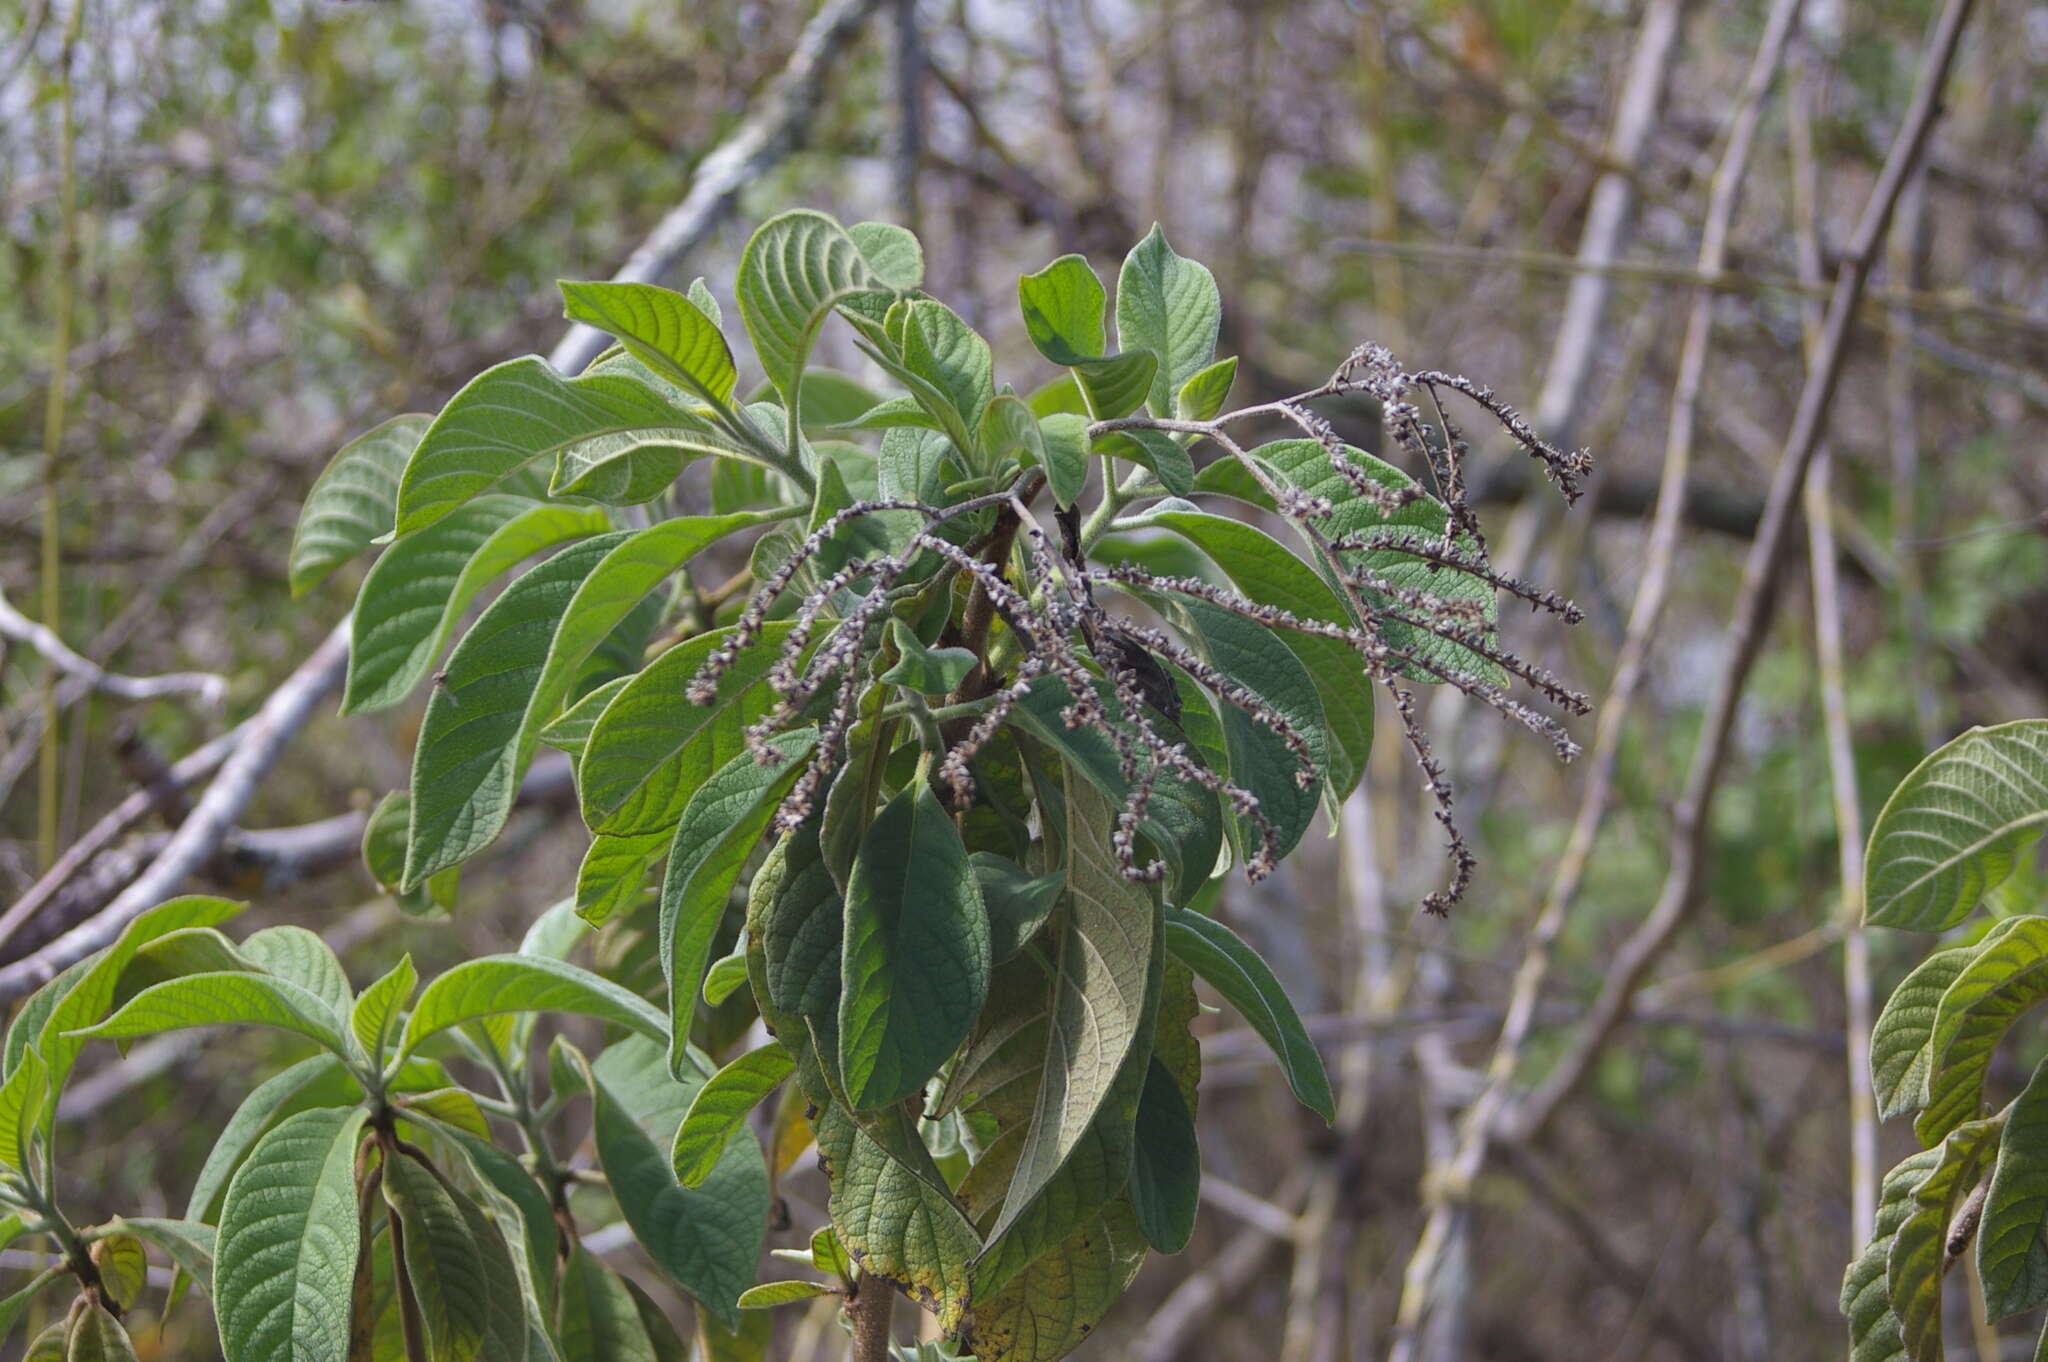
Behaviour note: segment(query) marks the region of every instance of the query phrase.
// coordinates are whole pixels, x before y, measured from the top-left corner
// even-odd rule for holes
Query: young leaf
[[[1086,418],[1068,413],[1056,413],[1039,418],[1042,456],[1049,486],[1056,501],[1062,506],[1072,507],[1085,491],[1090,458]]]
[[[1137,1115],[1135,1149],[1131,1179],[1132,1205],[1139,1227],[1149,1244],[1159,1252],[1171,1254],[1183,1251],[1191,1237],[1199,1204],[1201,1163],[1193,1115],[1169,1071],[1155,1058],[1150,1062]]]
[[[1846,1272],[1839,1300],[1840,1309],[1850,1324],[1852,1362],[1894,1362],[1905,1354],[1897,1317],[1892,1313],[1886,1289],[1886,1263],[1897,1229],[1914,1210],[1913,1191],[1941,1159],[1940,1149],[1917,1151],[1887,1173],[1882,1182],[1872,1240]]]
[[[617,835],[602,833],[595,835],[579,867],[575,898],[575,911],[586,924],[600,925],[631,909],[641,894],[649,871],[661,858],[672,838],[666,829],[645,833]]]
[[[1938,951],[1909,973],[1887,1001],[1873,1029],[1870,1051],[1873,1089],[1880,1119],[1887,1119],[1920,1108],[1926,1101],[1933,1056],[1930,1050],[1938,1008],[1943,994],[1976,954],[1977,946]]]
[[[475,1207],[462,1205],[430,1170],[408,1155],[385,1161],[382,1183],[384,1197],[401,1227],[406,1272],[418,1310],[428,1357],[437,1362],[470,1362],[487,1357],[515,1362],[524,1355],[524,1323],[517,1285],[504,1243]],[[489,1232],[485,1238],[478,1235],[480,1225]]]
[[[290,1117],[262,1138],[229,1185],[218,1238],[215,1302],[222,1345],[227,1362],[347,1362],[350,1340],[350,1304],[358,1254],[359,1228],[353,1173],[357,1141],[368,1112],[358,1109],[306,1111]]]
[[[132,1308],[146,1284],[148,1268],[146,1253],[140,1240],[125,1235],[112,1234],[92,1240],[89,1250],[89,1258],[98,1272],[104,1296],[124,1312]]]
[[[1137,429],[1105,434],[1093,442],[1093,452],[1134,462],[1151,472],[1167,492],[1178,498],[1192,494],[1195,487],[1195,473],[1191,458],[1184,447],[1171,436],[1159,431]]]
[[[1126,258],[1119,275],[1115,306],[1119,344],[1126,349],[1149,349],[1160,356],[1160,364],[1149,389],[1149,403],[1156,415],[1172,414],[1175,396],[1183,384],[1211,362],[1220,325],[1220,294],[1209,269],[1174,252],[1157,224]]]
[[[716,322],[686,296],[646,283],[566,282],[559,284],[565,300],[565,317],[614,334],[636,358],[717,408],[729,405],[738,377],[732,354]]]
[[[1978,1116],[1984,1084],[1996,1047],[2018,1016],[2048,998],[2048,917],[2030,916],[2010,919],[1996,935],[1989,935],[1941,997],[1929,1046],[1931,1059],[1927,1103],[1914,1128],[1924,1145],[1934,1144],[1963,1122]]]
[[[991,962],[988,918],[959,832],[924,780],[887,803],[866,833],[852,871],[845,901],[841,998],[839,1010],[840,1062],[849,1095],[859,1110],[885,1106],[917,1093],[966,1037],[986,997]]]
[[[738,1300],[738,1308],[742,1310],[768,1310],[791,1304],[797,1304],[822,1296],[840,1294],[832,1288],[822,1283],[798,1280],[783,1280],[755,1286],[742,1293]]]
[[[766,994],[765,1007],[802,1017],[836,1015],[844,918],[843,900],[824,861],[819,838],[819,820],[813,817],[784,836],[759,868],[750,887],[748,927],[750,950],[758,949],[763,965],[760,993]]]
[[[716,1167],[727,1143],[745,1128],[747,1115],[787,1079],[795,1066],[788,1049],[772,1041],[733,1060],[699,1088],[678,1130],[672,1150],[672,1164],[678,1181],[685,1187],[699,1187]]]
[[[18,1172],[33,1172],[30,1155],[30,1136],[40,1126],[51,1097],[47,1067],[39,1051],[32,1047],[0,1087],[0,1165]]]
[[[711,1007],[718,1007],[748,982],[748,972],[745,941],[738,942],[733,951],[712,964],[706,974],[702,992],[705,1003]]]
[[[735,286],[736,301],[763,368],[788,408],[799,409],[802,374],[819,329],[837,304],[862,294],[894,288],[878,276],[854,238],[830,217],[812,211],[796,210],[773,217],[756,231],[743,251]]]
[[[1935,1362],[1941,1355],[1941,1284],[1949,1231],[1957,1207],[1978,1181],[1999,1131],[1997,1119],[1959,1125],[1944,1138],[1938,1163],[1912,1191],[1912,1211],[1899,1225],[1886,1260],[1886,1285],[1907,1354],[1918,1362]]]
[[[388,972],[365,988],[352,1005],[349,1016],[351,1030],[369,1060],[371,1071],[382,1071],[386,1046],[403,1010],[412,999],[418,983],[417,973],[409,952]]]
[[[658,1041],[667,1042],[669,1030],[661,1011],[632,991],[579,966],[541,955],[506,954],[473,958],[446,971],[425,988],[408,1019],[397,1054],[399,1061],[413,1053],[424,1040],[440,1031],[486,1017],[517,1012],[543,1011],[575,1013],[614,1023]]]
[[[125,1330],[117,1319],[99,1302],[80,1302],[81,1307],[73,1312],[66,1335],[65,1362],[136,1362],[137,1354]]]
[[[544,359],[530,355],[487,368],[451,399],[422,437],[401,478],[395,528],[400,538],[419,532],[477,496],[506,489],[533,464],[600,437],[626,435],[690,444],[704,438],[705,422],[680,409],[649,384],[622,373],[600,372],[565,380]]]
[[[324,1000],[289,980],[261,974],[222,971],[183,976],[145,989],[105,1021],[70,1034],[78,1037],[116,1039],[146,1036],[187,1028],[233,1024],[266,1026],[303,1035],[342,1057],[352,1053],[340,1019]]]
[[[860,222],[846,229],[881,284],[900,293],[918,289],[923,284],[924,262],[921,244],[910,230],[895,224],[879,222]]]
[[[1166,915],[1166,943],[1173,954],[1192,968],[1238,1010],[1273,1051],[1298,1099],[1328,1121],[1334,1120],[1334,1100],[1323,1064],[1297,1013],[1273,973],[1256,952],[1224,924],[1192,911],[1176,910]]]
[[[956,689],[978,662],[975,653],[965,648],[927,648],[901,619],[891,619],[889,637],[899,652],[899,660],[880,678],[885,682],[906,687],[926,695],[946,695]]]
[[[1927,757],[1895,789],[1871,830],[1865,878],[1866,919],[1873,923],[1924,931],[1942,931],[1962,921],[1984,896],[2007,878],[2024,850],[2048,827],[2048,720],[2028,720],[1971,730]]]
[[[1111,419],[1131,414],[1144,405],[1161,365],[1157,351],[1127,344],[1127,353],[1106,356],[1106,292],[1084,257],[1069,254],[1019,281],[1019,299],[1028,334],[1044,358],[1070,368],[1095,419]]]
[[[672,1060],[680,1066],[713,941],[732,891],[754,847],[760,842],[783,796],[798,777],[816,739],[816,730],[808,728],[770,738],[768,746],[780,755],[780,765],[764,767],[751,753],[743,752],[718,770],[691,798],[678,825],[662,887],[658,942],[671,1000]]]
[[[606,708],[636,676],[638,672],[613,678],[583,695],[541,729],[539,736],[541,742],[566,753],[579,765],[592,733]]]
[[[923,382],[913,391],[964,453],[974,450],[984,412],[994,398],[993,361],[988,343],[943,303],[921,299],[909,304],[903,332],[903,366]]]
[[[1151,982],[1158,951],[1159,910],[1144,888],[1123,877],[1110,844],[1115,808],[1069,763],[1064,783],[1066,810],[1064,842],[1068,859],[1066,909],[1055,926],[1054,981],[1043,1072],[1013,1178],[990,1236],[992,1240],[1018,1218],[1090,1130],[1128,1056],[1147,1027],[1146,1004],[1157,996]]]
[[[2044,1061],[2016,1100],[2004,1125],[1976,1242],[1978,1268],[1983,1281],[1987,1317],[1994,1321],[2048,1302],[2048,1179],[2048,1061]]]
[[[392,529],[400,477],[406,463],[432,419],[423,415],[402,415],[385,422],[344,445],[319,476],[301,508],[288,561],[292,596],[299,598]]]
[[[294,983],[316,997],[338,1018],[347,1018],[355,996],[344,969],[331,947],[316,933],[304,927],[288,924],[260,929],[244,938],[236,949],[244,959],[279,978]]]
[[[520,497],[493,495],[476,498],[420,534],[405,537],[389,549],[366,577],[351,624],[351,650],[342,713],[365,714],[397,705],[423,681],[471,605],[492,581],[519,563],[553,546],[607,532],[611,527],[605,512],[586,508],[534,504]]]
[[[1175,400],[1175,414],[1179,419],[1201,421],[1213,420],[1224,408],[1237,371],[1238,359],[1232,356],[1217,361],[1196,372],[1181,385]]]
[[[130,1238],[152,1244],[165,1253],[181,1271],[197,1282],[202,1290],[211,1296],[214,1257],[217,1249],[217,1234],[212,1226],[188,1220],[147,1217],[115,1217],[106,1227]]]

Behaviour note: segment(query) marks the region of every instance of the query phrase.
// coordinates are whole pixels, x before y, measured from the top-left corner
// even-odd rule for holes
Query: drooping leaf
[[[958,831],[925,781],[887,803],[868,830],[852,871],[846,896],[839,1017],[840,1061],[849,1095],[859,1110],[886,1106],[918,1092],[966,1036],[987,994],[990,954],[989,924],[973,870]]]
[[[211,1296],[214,1257],[217,1249],[217,1234],[212,1226],[189,1220],[148,1217],[117,1217],[108,1224],[122,1234],[153,1245],[162,1251],[185,1273],[198,1283],[201,1289]]]
[[[1924,931],[1941,931],[1962,921],[1987,893],[2007,879],[2022,852],[2048,828],[2048,720],[2026,720],[1967,732],[1926,758],[1896,788],[1871,829],[1865,875],[1866,918],[1873,923]]]
[[[353,1173],[357,1141],[368,1112],[355,1108],[311,1110],[287,1118],[258,1142],[229,1185],[218,1238],[215,1301],[223,1350],[228,1362],[347,1362],[350,1336],[350,1303],[360,1241]]]
[[[815,1123],[819,1156],[830,1177],[830,1216],[836,1232],[866,1274],[894,1284],[933,1309],[943,1332],[955,1330],[966,1309],[970,1285],[968,1263],[981,1251],[981,1240],[954,1200],[930,1180],[890,1154],[835,1104],[820,1111]]]
[[[1120,1198],[1055,1248],[1043,1254],[992,1296],[976,1299],[961,1335],[980,1362],[1057,1362],[1092,1332],[1134,1279],[1145,1258],[1146,1245],[1128,1201]]]
[[[72,1314],[65,1342],[65,1362],[136,1362],[137,1354],[125,1329],[106,1307],[97,1302],[81,1302],[81,1307]]]
[[[443,1030],[487,1017],[516,1012],[550,1011],[585,1015],[616,1024],[660,1042],[668,1041],[668,1027],[661,1010],[628,989],[600,975],[567,962],[541,955],[503,954],[472,959],[452,967],[426,986],[409,1016],[398,1051],[399,1059],[411,1054],[427,1038]]]
[[[1949,1230],[1956,1209],[1980,1177],[1996,1142],[1998,1121],[1979,1121],[1959,1125],[1945,1137],[1938,1162],[1913,1189],[1910,1212],[1897,1228],[1886,1261],[1886,1287],[1906,1353],[1917,1362],[1937,1362],[1941,1355],[1941,1283]]]
[[[1180,1253],[1191,1237],[1199,1204],[1201,1163],[1193,1115],[1168,1070],[1155,1058],[1149,1065],[1137,1117],[1137,1134],[1131,1186],[1134,1215],[1147,1242],[1161,1253]]]
[[[1021,1215],[1089,1131],[1125,1061],[1147,1026],[1146,1012],[1159,945],[1159,911],[1146,890],[1123,876],[1109,843],[1116,809],[1069,763],[1065,782],[1067,881],[1064,909],[1054,924],[1054,980],[1042,1077],[1008,1191],[989,1237],[995,1238]]]
[[[412,452],[432,419],[423,415],[402,415],[384,422],[343,446],[321,473],[301,508],[289,557],[289,577],[293,597],[303,596],[380,537],[392,531],[400,476]]]
[[[1980,1112],[1983,1085],[1997,1046],[2018,1016],[2048,998],[2048,917],[2031,916],[2008,919],[1996,934],[1987,937],[1941,997],[1928,1047],[1930,1060],[1927,1101],[1914,1127],[1923,1144],[1931,1145]]]
[[[894,290],[894,286],[878,276],[854,238],[829,216],[806,210],[795,210],[772,217],[755,232],[742,254],[734,292],[745,325],[767,377],[782,396],[785,407],[800,409],[801,375],[822,324],[839,303],[865,293]]]
[[[773,1042],[744,1054],[722,1068],[699,1088],[677,1132],[672,1150],[672,1165],[677,1179],[684,1187],[698,1187],[713,1173],[727,1144],[745,1130],[747,1115],[790,1077],[795,1062],[786,1048]]]
[[[575,899],[576,911],[586,924],[601,924],[631,909],[639,897],[647,879],[647,872],[660,860],[672,837],[667,830],[622,835],[596,834],[579,867]]]
[[[1220,292],[1209,269],[1174,252],[1157,224],[1126,257],[1119,275],[1115,305],[1118,341],[1125,350],[1149,349],[1161,357],[1149,390],[1149,404],[1157,415],[1171,415],[1179,388],[1212,361],[1221,318]]]
[[[624,1280],[581,1246],[574,1248],[563,1272],[555,1330],[565,1357],[592,1362],[661,1362]]]
[[[396,530],[401,538],[419,532],[477,496],[509,489],[533,464],[595,439],[624,435],[689,443],[702,438],[705,426],[650,385],[623,373],[599,372],[565,380],[542,358],[526,355],[485,369],[450,400],[426,431],[405,468],[397,503]]]
[[[705,1309],[734,1327],[738,1321],[737,1298],[751,1283],[765,1237],[769,1194],[765,1167],[758,1144],[746,1138],[729,1140],[712,1173],[696,1188],[678,1184],[666,1150],[695,1089],[666,1077],[647,1062],[632,1070],[643,1087],[636,1100],[653,1109],[646,1125],[625,1108],[602,1072],[589,1075],[596,1109],[595,1132],[599,1158],[633,1233],[657,1264]]]
[[[434,1362],[472,1362],[482,1356],[494,1311],[506,1311],[513,1302],[493,1300],[494,1274],[487,1270],[486,1246],[478,1242],[457,1200],[431,1171],[409,1156],[386,1159],[381,1184],[385,1201],[402,1229],[404,1263],[421,1324],[427,1358]]]
[[[193,1185],[185,1214],[186,1220],[212,1223],[216,1202],[244,1157],[272,1124],[300,1110],[351,1104],[360,1096],[360,1090],[337,1056],[324,1052],[299,1061],[264,1081],[249,1093],[223,1128]]]
[[[1236,1008],[1273,1051],[1298,1099],[1329,1122],[1334,1119],[1334,1100],[1322,1061],[1284,990],[1260,956],[1224,924],[1192,911],[1176,910],[1166,916],[1165,929],[1167,947]]]
[[[664,877],[657,939],[670,996],[672,1060],[680,1066],[713,941],[731,894],[751,852],[764,835],[782,799],[799,776],[818,734],[808,728],[775,736],[767,745],[780,756],[780,766],[763,766],[751,753],[743,752],[721,767],[691,798],[678,825]]]
[[[1167,492],[1178,498],[1191,494],[1195,485],[1195,472],[1191,458],[1181,443],[1170,435],[1156,430],[1135,429],[1107,433],[1092,441],[1093,452],[1129,461],[1149,470]]]
[[[1039,426],[1042,456],[1049,486],[1057,502],[1063,506],[1073,506],[1085,491],[1090,460],[1090,449],[1085,418],[1068,413],[1054,413],[1040,419]]]
[[[757,871],[750,888],[748,928],[750,950],[757,949],[763,960],[764,1007],[805,1017],[837,1015],[844,915],[843,901],[823,859],[818,832],[819,819],[812,818],[784,836]]]
[[[1126,340],[1126,353],[1106,355],[1106,293],[1098,277],[1081,255],[1066,255],[1019,281],[1019,297],[1028,335],[1044,358],[1070,368],[1095,420],[1126,416],[1144,406],[1162,364],[1159,352]]]
[[[839,1294],[823,1283],[799,1280],[783,1280],[763,1284],[750,1288],[739,1296],[738,1307],[743,1310],[768,1310],[791,1304],[799,1304],[820,1296]]]
[[[603,511],[559,505],[537,505],[517,496],[489,495],[474,499],[424,531],[405,537],[388,550],[365,580],[351,624],[351,650],[342,713],[371,713],[399,703],[424,680],[466,613],[487,586],[518,563],[559,544],[604,533],[612,527]]]

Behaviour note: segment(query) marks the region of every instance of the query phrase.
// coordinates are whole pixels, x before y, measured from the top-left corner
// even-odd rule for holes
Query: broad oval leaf
[[[347,1018],[355,996],[342,964],[330,946],[317,933],[298,925],[287,924],[260,929],[244,938],[236,948],[238,954],[252,964],[315,995],[336,1018]]]
[[[835,1231],[866,1274],[895,1284],[918,1300],[930,1302],[943,1332],[952,1332],[964,1316],[970,1295],[969,1264],[980,1251],[983,1243],[955,1200],[861,1129],[835,1102],[821,1109],[815,1123],[819,1160],[829,1173],[829,1211]]]
[[[81,1301],[71,1316],[65,1343],[65,1362],[136,1362],[137,1356],[133,1345],[121,1323],[101,1303]]]
[[[1873,1089],[1880,1119],[1889,1119],[1925,1105],[1932,1062],[1930,1048],[1941,997],[1978,951],[1971,945],[1935,953],[1910,972],[1888,999],[1873,1029],[1870,1050]]]
[[[218,1238],[215,1300],[222,1345],[227,1362],[348,1362],[350,1335],[350,1304],[359,1248],[359,1225],[353,1174],[357,1141],[368,1112],[356,1108],[303,1111],[279,1124],[259,1141],[228,1187]]]
[[[1273,1051],[1298,1099],[1328,1121],[1334,1120],[1334,1100],[1324,1066],[1295,1009],[1269,967],[1252,948],[1222,923],[1192,911],[1176,910],[1166,916],[1165,931],[1168,948],[1236,1008]]]
[[[742,1055],[723,1067],[699,1088],[676,1134],[670,1157],[677,1180],[685,1187],[698,1187],[713,1173],[728,1142],[745,1129],[747,1115],[787,1079],[796,1065],[787,1048],[773,1042]]]
[[[614,334],[643,364],[720,407],[729,403],[738,378],[733,356],[716,322],[686,296],[655,285],[631,282],[563,282],[559,284],[565,300],[565,317]]]
[[[1019,299],[1028,335],[1044,358],[1071,369],[1089,410],[1097,420],[1127,416],[1145,405],[1162,365],[1158,351],[1125,340],[1126,353],[1106,355],[1107,292],[1084,257],[1072,254],[1058,258],[1039,272],[1020,278]]]
[[[289,556],[289,580],[293,597],[301,597],[393,528],[399,481],[406,463],[433,418],[414,414],[391,418],[343,446],[319,476],[302,505]]]
[[[2019,855],[2048,828],[2048,720],[2025,720],[1989,728],[1974,728],[1927,757],[1895,789],[1870,831],[1864,889],[1868,922],[1914,930],[1942,931],[1960,922],[2011,873]]]
[[[541,955],[503,954],[469,960],[443,973],[423,990],[407,1021],[395,1062],[401,1061],[433,1034],[477,1019],[509,1013],[547,1011],[585,1015],[611,1022],[660,1042],[668,1041],[668,1026],[661,1010],[617,983],[565,961]]]
[[[820,328],[837,304],[859,295],[892,288],[877,276],[856,241],[833,218],[808,210],[795,210],[772,217],[753,234],[743,252],[735,284],[736,301],[764,371],[789,409],[800,409],[801,374]]]
[[[958,829],[923,779],[887,803],[868,829],[852,869],[845,904],[839,1026],[841,1067],[849,1095],[859,1110],[882,1107],[916,1094],[967,1036],[987,994],[990,959],[989,921]]]
[[[1115,304],[1118,342],[1125,350],[1148,349],[1161,358],[1149,390],[1149,404],[1157,415],[1171,415],[1179,388],[1212,360],[1221,318],[1220,292],[1208,268],[1174,252],[1157,224],[1127,256],[1120,271]]]

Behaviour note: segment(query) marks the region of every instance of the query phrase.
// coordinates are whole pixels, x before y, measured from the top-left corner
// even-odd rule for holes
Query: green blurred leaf
[[[1999,1133],[1997,1120],[1962,1124],[1947,1135],[1934,1168],[1913,1188],[1911,1211],[1898,1226],[1886,1260],[1886,1287],[1905,1350],[1917,1362],[1937,1362],[1941,1355],[1941,1284],[1949,1230],[1956,1209],[1977,1181]]]
[[[576,1247],[563,1270],[555,1331],[565,1358],[585,1362],[661,1362],[624,1280],[586,1250]]]
[[[1994,1321],[2048,1302],[2048,1168],[2048,1061],[2043,1062],[2016,1100],[2005,1122],[1976,1241],[1977,1261],[1984,1288],[1987,1317]]]
[[[797,1280],[783,1280],[755,1286],[742,1293],[738,1301],[738,1307],[743,1310],[768,1310],[791,1304],[798,1304],[821,1296],[838,1294],[834,1289],[822,1283]]]
[[[1933,1057],[1930,1050],[1940,999],[1976,953],[1977,947],[1971,946],[1937,952],[1908,974],[1888,1000],[1874,1027],[1870,1051],[1873,1091],[1881,1120],[1921,1108],[1927,1100]]]
[[[1928,1047],[1931,1056],[1926,1105],[1914,1128],[1923,1145],[1932,1145],[1980,1112],[1983,1085],[1997,1047],[2016,1018],[2048,997],[2048,917],[2031,916],[2011,919],[1984,940],[1941,997]]]
[[[432,418],[422,415],[404,415],[390,419],[343,445],[321,474],[302,505],[289,556],[289,578],[293,597],[303,596],[393,528],[400,475]]]
[[[1014,956],[1040,929],[1058,902],[1067,880],[1063,869],[1036,878],[1010,860],[991,852],[977,851],[969,856],[988,916],[991,933],[991,962],[999,965]]]
[[[1131,1188],[1134,1214],[1146,1241],[1159,1252],[1171,1254],[1182,1252],[1192,1235],[1200,1198],[1201,1160],[1193,1114],[1168,1070],[1155,1058],[1149,1066],[1138,1114]]]

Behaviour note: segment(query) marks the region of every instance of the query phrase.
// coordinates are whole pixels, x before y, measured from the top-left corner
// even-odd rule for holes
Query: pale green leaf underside
[[[295,598],[306,593],[393,528],[400,479],[408,459],[432,420],[429,416],[413,414],[392,418],[344,445],[317,479],[302,506],[289,557],[290,587]]]
[[[1873,923],[1926,931],[1941,931],[1962,921],[1983,897],[2010,875],[2019,854],[2048,828],[2048,720],[2026,720],[1968,732],[1929,756],[1896,788],[1871,829],[1865,876],[1866,916]]]

